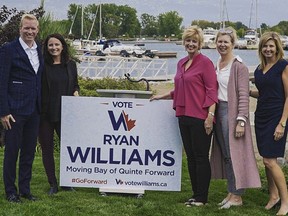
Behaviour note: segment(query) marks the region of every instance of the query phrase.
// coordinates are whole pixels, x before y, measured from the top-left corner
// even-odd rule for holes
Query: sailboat
[[[120,41],[114,39],[110,40],[106,40],[102,35],[102,4],[100,3],[97,8],[97,10],[87,39],[82,39],[73,41],[73,44],[79,53],[84,53],[87,55],[95,54],[98,55],[122,55],[122,53],[126,53],[126,55],[130,55],[131,54],[139,56],[144,54],[146,52],[145,48],[135,45],[122,44]],[[90,37],[94,26],[98,11],[99,8],[100,17],[99,24],[99,39],[97,40],[91,40]],[[83,36],[83,12],[84,9],[82,5],[81,26],[81,36]],[[72,24],[73,26],[78,9],[78,5],[75,16]],[[70,32],[72,28],[72,26],[71,25]],[[155,51],[157,50],[152,50]]]
[[[204,43],[203,47],[201,48],[215,49],[216,47],[216,41],[215,43],[216,36],[218,32],[218,30],[210,27],[203,29]],[[221,19],[220,29],[223,28],[221,29],[225,28],[225,12],[226,10],[227,20],[228,18],[228,14],[227,9],[226,0],[221,0],[220,3],[220,21]]]
[[[216,48],[215,37],[216,39],[216,35],[218,31],[219,30],[209,27],[204,29],[203,28],[203,33],[204,43],[202,48],[205,49],[214,49]]]
[[[248,29],[245,33],[244,38],[247,42],[247,49],[256,49],[258,48],[259,40],[259,35],[256,29]]]
[[[102,10],[101,3],[100,3],[97,8],[97,10],[88,36],[87,39],[74,40],[73,42],[73,46],[75,47],[77,51],[82,52],[87,52],[92,51],[103,50],[103,47],[105,39],[102,35]],[[91,40],[90,38],[97,16],[98,10],[100,11],[99,32],[99,40]],[[84,19],[83,21],[84,13],[84,8],[82,5],[81,16],[81,37],[83,37],[83,33]],[[77,4],[77,8],[71,25],[69,32],[69,34],[72,34],[72,28],[74,24],[75,20],[78,10],[79,6]]]
[[[259,40],[259,34],[257,30],[257,25],[258,27],[257,21],[258,13],[257,15],[258,9],[258,4],[257,0],[256,0],[252,0],[251,3],[250,16],[249,25],[249,29],[246,30],[243,39],[238,41],[238,49],[258,49]],[[255,14],[256,20],[256,25],[255,23],[256,28],[251,28],[251,23],[254,7],[254,1],[255,1],[255,6],[256,16]]]

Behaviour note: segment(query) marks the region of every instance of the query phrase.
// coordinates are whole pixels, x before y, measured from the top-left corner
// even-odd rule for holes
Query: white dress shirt
[[[19,37],[19,41],[21,45],[25,51],[33,68],[36,74],[38,70],[40,64],[37,50],[37,45],[34,40],[33,46],[31,48],[25,43],[21,37]]]

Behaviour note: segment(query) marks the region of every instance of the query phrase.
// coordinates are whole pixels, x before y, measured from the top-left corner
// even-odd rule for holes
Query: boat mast
[[[258,28],[259,28],[259,33],[261,36],[261,28],[260,26],[258,27],[258,0],[255,0],[255,28],[256,32],[258,32]],[[254,7],[254,0],[252,0],[251,3],[250,14],[249,25],[249,29],[252,29],[251,22],[252,24],[252,19]]]
[[[257,31],[258,23],[258,0],[254,0],[256,1],[256,29]],[[259,33],[261,37],[262,34],[261,27],[259,24]]]
[[[253,11],[253,4],[254,0],[251,0],[250,14],[249,25],[249,29],[253,28],[251,26],[252,17]]]
[[[92,26],[91,26],[89,34],[87,39],[89,40],[92,33],[95,22],[95,21],[97,17],[99,6],[98,6],[96,11],[95,16],[93,20]]]
[[[83,5],[81,5],[82,9],[81,18],[81,38],[83,38],[83,34],[84,30],[83,31],[84,21],[84,12]]]
[[[226,10],[227,19],[229,22],[228,13],[227,7],[226,0],[220,0],[220,19],[221,21],[220,28],[224,28],[223,29],[226,27],[225,22],[225,12]]]
[[[77,5],[75,15],[74,15],[72,23],[70,27],[69,34],[70,36],[72,34],[72,30],[76,17],[78,11],[79,5]]]
[[[255,0],[255,4],[256,16],[255,23],[256,21],[255,26],[256,24],[256,30],[258,26],[258,25],[257,21],[258,23],[258,13],[257,0]]]
[[[99,35],[101,41],[102,38],[102,5],[100,0],[100,11],[99,26]]]
[[[224,27],[222,26],[226,25],[222,23],[224,23],[224,17],[223,12],[224,14],[223,5],[223,1],[225,0],[220,0],[220,29]]]

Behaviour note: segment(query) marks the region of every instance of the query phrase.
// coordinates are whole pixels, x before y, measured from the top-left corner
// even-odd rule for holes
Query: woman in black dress
[[[255,130],[258,150],[260,155],[263,157],[268,184],[269,194],[269,200],[265,208],[265,209],[269,210],[281,201],[281,206],[277,214],[278,215],[286,215],[288,212],[288,202],[287,187],[284,174],[277,162],[277,157],[283,157],[285,152],[285,147],[287,135],[287,130],[286,123],[288,115],[288,62],[283,59],[284,55],[280,39],[278,34],[274,32],[266,32],[260,39],[258,53],[260,59],[260,63],[254,73],[256,86],[258,91],[250,91],[250,96],[257,98],[257,105],[255,115]]]
[[[75,61],[71,60],[69,55],[67,43],[61,34],[50,34],[44,42],[43,52],[45,63],[45,69],[42,76],[42,105],[40,126],[39,133],[39,140],[42,150],[42,158],[50,188],[47,194],[52,195],[58,192],[58,185],[55,173],[54,150],[54,130],[60,139],[61,125],[61,96],[79,96],[79,88],[77,74],[77,69]],[[74,190],[72,187],[62,187],[63,190]]]

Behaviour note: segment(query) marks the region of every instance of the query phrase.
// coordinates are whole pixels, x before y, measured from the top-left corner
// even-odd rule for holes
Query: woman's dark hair
[[[54,61],[51,54],[48,51],[48,42],[50,38],[55,38],[59,40],[62,43],[63,49],[61,53],[61,64],[66,64],[70,59],[69,53],[68,50],[68,46],[64,38],[61,34],[55,33],[53,34],[48,35],[44,42],[43,47],[43,53],[45,62],[49,64],[53,64],[54,62]]]

